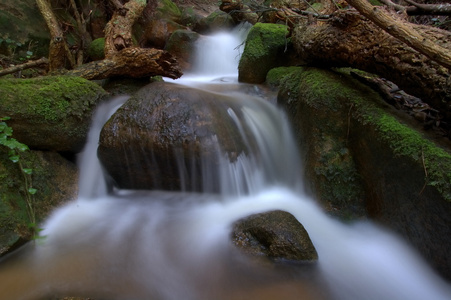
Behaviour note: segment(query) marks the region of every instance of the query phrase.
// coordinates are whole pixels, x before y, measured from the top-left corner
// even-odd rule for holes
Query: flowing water
[[[415,252],[398,237],[370,222],[344,224],[327,216],[303,191],[301,169],[296,147],[284,114],[274,106],[254,96],[256,105],[243,108],[243,118],[239,119],[233,110],[228,113],[238,127],[245,126],[247,131],[252,130],[258,149],[255,153],[240,156],[231,164],[227,158],[220,165],[225,187],[223,192],[218,194],[156,191],[116,191],[108,193],[96,155],[98,136],[103,123],[128,97],[118,98],[98,109],[86,147],[80,158],[80,199],[60,208],[42,225],[45,238],[14,253],[0,263],[0,299],[53,299],[64,296],[82,296],[97,299],[227,300],[232,299],[305,299],[440,300],[451,299],[450,287],[437,276]],[[264,264],[241,254],[230,242],[230,233],[233,222],[250,215],[275,209],[284,210],[294,215],[306,228],[319,255],[318,264],[295,264],[291,263]],[[230,76],[230,65],[216,67],[206,84],[205,72],[200,76],[185,76],[179,83],[239,97],[250,97],[237,90],[236,75]],[[238,45],[242,42],[236,35],[222,34],[218,40],[229,47],[229,60],[239,57]],[[217,43],[211,48],[203,45],[201,55],[208,63],[196,70],[211,70],[210,61],[217,62]],[[236,190],[232,194],[224,192],[230,189]]]

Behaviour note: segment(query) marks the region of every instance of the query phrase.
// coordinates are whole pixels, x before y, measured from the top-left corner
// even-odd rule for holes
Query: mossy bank
[[[13,163],[8,157],[8,149],[1,145],[0,152],[0,256],[10,250],[33,238],[33,231],[40,227],[39,223],[57,206],[66,201],[75,199],[77,194],[77,182],[78,172],[76,166],[54,152],[32,151],[26,151],[21,154],[21,161],[23,166],[33,170],[30,183],[36,189],[36,193],[31,197],[31,203],[27,203],[27,191],[25,187],[24,177],[20,170],[18,163]],[[32,221],[27,213],[27,206],[32,205],[36,224],[31,224]]]
[[[384,102],[380,96],[368,87],[353,79],[349,74],[349,70],[327,70],[305,67],[292,67],[272,70],[268,73],[267,82],[280,88],[278,98],[279,103],[285,107],[293,122],[305,158],[306,176],[312,181],[311,190],[333,213],[350,218],[356,218],[367,215],[400,233],[419,249],[422,254],[445,276],[451,277],[451,259],[448,254],[451,244],[447,237],[451,235],[451,228],[443,225],[451,223],[451,156],[447,149],[442,148],[429,139],[424,133],[416,130],[392,107]]]

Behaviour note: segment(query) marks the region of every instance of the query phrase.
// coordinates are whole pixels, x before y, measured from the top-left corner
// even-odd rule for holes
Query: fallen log
[[[376,74],[393,82],[408,93],[418,97],[442,113],[445,119],[451,120],[451,81],[449,70],[430,59],[389,34],[354,10],[340,10],[332,14],[328,22],[318,22],[317,24],[301,25],[295,28],[293,32],[293,44],[300,58],[307,63],[329,67],[352,67]],[[415,30],[419,32],[422,36],[426,36],[435,43],[446,49],[451,49],[451,33],[446,31],[428,26],[415,25]]]
[[[379,8],[370,4],[369,2],[362,0],[346,0],[351,5],[363,15],[388,33],[397,38],[416,50],[445,67],[451,70],[451,51],[442,47],[427,35],[422,35],[420,30],[416,30],[415,25],[405,21],[397,17],[394,17],[383,8]]]
[[[103,60],[90,62],[67,72],[66,75],[79,76],[89,80],[102,79],[120,76],[120,77],[141,78],[159,75],[174,79],[178,78],[183,74],[176,60],[171,54],[164,50],[144,48],[133,47],[123,49],[110,57]]]

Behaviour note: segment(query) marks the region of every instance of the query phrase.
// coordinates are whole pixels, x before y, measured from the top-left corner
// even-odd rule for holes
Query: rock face
[[[11,118],[8,123],[14,130],[14,138],[34,149],[41,149],[59,151],[79,152],[84,145],[91,121],[93,111],[96,106],[107,94],[99,85],[81,78],[66,76],[48,76],[29,79],[0,79],[0,94],[4,96],[0,97],[0,110],[3,115]]]
[[[21,158],[21,162],[24,167],[32,169],[33,173],[30,177],[30,183],[37,191],[31,199],[34,213],[37,222],[42,221],[51,211],[55,207],[65,202],[76,198],[78,190],[78,173],[76,165],[68,161],[58,154],[54,152],[34,151],[27,151],[22,153]],[[24,178],[17,163],[13,163],[8,157],[8,152],[6,147],[0,147],[0,236],[0,256],[14,247],[32,238],[29,226],[31,222],[26,210],[28,204],[26,200]]]
[[[231,159],[247,149],[240,141],[240,132],[229,115],[229,109],[239,112],[242,104],[232,98],[187,87],[164,82],[155,82],[143,88],[127,101],[112,117],[105,125],[101,133],[98,152],[99,158],[113,180],[121,188],[141,189],[190,190],[196,191],[203,190],[203,178],[210,182],[210,188],[214,191],[217,184],[215,174],[220,153],[227,153]],[[208,177],[206,167],[213,173]]]
[[[301,224],[289,213],[282,211],[273,211],[271,212],[254,215],[235,223],[232,238],[235,245],[245,253],[257,256],[263,256],[275,260],[289,260],[307,262],[317,261],[318,255],[313,245],[307,232]]]
[[[286,62],[288,55],[284,55],[286,49],[289,42],[287,38],[288,30],[288,26],[277,24],[258,23],[252,27],[247,37],[245,47],[238,67],[239,73],[239,81],[249,83],[263,83],[269,70],[275,67],[282,65],[284,60]]]
[[[0,54],[7,55],[11,55],[14,51],[19,56],[26,57],[26,51],[32,51],[36,57],[48,56],[48,46],[50,42],[50,35],[47,26],[39,12],[37,12],[36,1],[30,0],[26,0],[18,2],[13,0],[5,0],[1,2],[0,19],[0,38],[2,41],[0,44]]]
[[[220,30],[225,30],[233,28],[236,24],[231,16],[223,11],[217,10],[206,17],[199,20],[194,26],[193,30],[202,34],[206,34],[214,32]]]
[[[393,108],[385,103],[378,94],[350,77],[349,70],[330,71],[313,68],[294,67],[273,70],[267,80],[273,82],[277,77],[280,88],[278,100],[285,106],[293,121],[301,145],[309,145],[305,149],[307,177],[314,183],[312,187],[320,199],[338,208],[353,206],[359,207],[363,204],[369,216],[400,234],[411,242],[434,267],[447,278],[451,278],[451,260],[449,255],[451,227],[445,224],[451,224],[451,154],[415,130],[410,121],[397,113]],[[356,189],[354,194],[345,191],[354,189],[360,185],[364,190]],[[335,197],[341,198],[342,203],[336,202]],[[331,167],[333,172],[323,172]]]

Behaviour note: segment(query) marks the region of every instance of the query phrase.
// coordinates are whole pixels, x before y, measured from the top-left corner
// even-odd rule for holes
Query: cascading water
[[[232,164],[226,159],[220,165],[222,177],[226,178],[224,190],[237,189],[237,193],[204,194],[200,193],[149,191],[116,191],[112,194],[107,194],[100,175],[101,168],[96,159],[97,140],[100,126],[125,99],[118,99],[109,106],[100,109],[106,113],[94,121],[93,130],[81,159],[80,199],[60,208],[42,225],[44,238],[42,242],[26,247],[4,260],[0,266],[0,299],[44,299],[66,296],[91,297],[95,299],[191,299],[195,300],[212,299],[343,299],[438,300],[450,298],[451,290],[415,253],[398,238],[369,222],[347,225],[326,216],[316,204],[303,193],[302,188],[294,183],[302,181],[298,167],[297,151],[281,112],[271,105],[260,100],[242,110],[243,118],[238,118],[236,110],[227,111],[238,127],[245,126],[247,132],[252,130],[259,152],[239,156]],[[229,243],[232,223],[249,215],[274,209],[285,210],[294,215],[306,228],[318,252],[319,260],[318,265],[293,267],[281,265],[263,266],[242,255]],[[213,90],[243,98],[243,93],[230,92],[230,80],[214,80]],[[231,39],[233,49],[242,42]],[[218,55],[206,52],[202,57],[214,57]],[[204,88],[207,84],[198,81],[195,86]],[[195,84],[184,78],[180,84]]]

